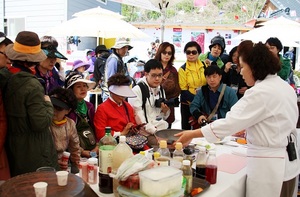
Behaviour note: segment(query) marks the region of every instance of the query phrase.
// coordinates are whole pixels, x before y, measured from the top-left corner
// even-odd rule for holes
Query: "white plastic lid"
[[[183,165],[187,165],[190,166],[190,160],[183,160]]]
[[[63,153],[64,156],[69,157],[70,155],[70,153],[65,151]]]
[[[122,142],[126,142],[126,136],[120,136],[119,139],[120,144]]]
[[[97,164],[98,163],[98,159],[96,158],[89,158],[88,161],[89,164]]]

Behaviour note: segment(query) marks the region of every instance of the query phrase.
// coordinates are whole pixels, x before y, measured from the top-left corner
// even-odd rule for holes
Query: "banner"
[[[195,41],[200,45],[202,53],[204,53],[204,49],[205,33],[203,32],[191,32],[191,41]]]
[[[181,48],[182,36],[182,28],[173,28],[173,43],[176,47]]]

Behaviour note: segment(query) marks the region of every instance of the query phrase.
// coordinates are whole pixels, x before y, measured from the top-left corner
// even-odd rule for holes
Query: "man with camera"
[[[204,72],[207,81],[207,85],[201,87],[197,92],[195,97],[190,105],[190,111],[193,116],[198,122],[202,127],[207,123],[203,121],[209,122],[221,118],[225,118],[226,114],[231,108],[238,100],[236,93],[233,89],[229,87],[225,84],[221,83],[222,75],[222,71],[216,64],[212,64],[212,65],[206,68]]]
[[[145,128],[146,133],[144,133],[148,138],[148,145],[150,146],[157,145],[157,140],[153,134],[158,130],[167,129],[168,124],[165,120],[169,117],[170,111],[168,105],[175,105],[175,103],[171,101],[166,101],[165,93],[161,86],[162,79],[163,75],[163,67],[160,61],[154,59],[150,59],[144,66],[145,75],[133,89],[133,90],[137,97],[133,98],[128,98],[128,102],[131,104],[135,111],[135,117],[137,124],[146,123]]]

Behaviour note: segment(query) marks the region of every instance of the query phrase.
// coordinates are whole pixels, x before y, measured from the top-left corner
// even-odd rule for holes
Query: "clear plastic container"
[[[143,171],[139,172],[140,180],[140,191],[149,196],[154,197],[159,197],[171,194],[175,192],[177,192],[181,190],[182,182],[182,171],[173,167],[167,166],[160,166],[162,167],[158,167]]]

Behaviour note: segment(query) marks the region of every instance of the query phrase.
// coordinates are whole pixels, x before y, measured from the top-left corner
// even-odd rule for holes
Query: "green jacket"
[[[208,59],[208,56],[210,52],[205,52],[207,53],[201,54],[199,55],[198,59],[202,61],[206,61],[204,60]],[[224,64],[220,57],[218,57],[216,62],[219,68],[222,68]]]
[[[284,80],[287,80],[288,77],[290,72],[291,67],[290,60],[282,57],[283,56],[279,54],[279,56],[281,64],[281,70],[276,74],[279,76]]]
[[[10,165],[11,175],[14,176],[29,172],[34,172],[38,168],[44,166],[50,166],[59,169],[57,161],[58,161],[57,155],[50,131],[50,127],[53,115],[53,108],[52,103],[44,100],[44,91],[42,86],[36,77],[30,73],[22,71],[12,74],[6,69],[0,69],[0,78],[2,82],[0,84],[4,90],[4,101],[6,109],[8,123],[7,142],[8,148],[7,153]],[[5,81],[7,78],[7,84],[5,88]]]

